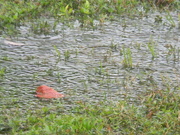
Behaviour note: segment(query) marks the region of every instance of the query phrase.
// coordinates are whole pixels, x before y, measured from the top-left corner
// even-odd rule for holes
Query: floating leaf
[[[46,99],[51,98],[60,98],[64,97],[64,95],[59,93],[55,90],[52,88],[45,85],[40,85],[42,86],[37,87],[36,93],[38,94],[34,96],[40,98],[48,98]]]

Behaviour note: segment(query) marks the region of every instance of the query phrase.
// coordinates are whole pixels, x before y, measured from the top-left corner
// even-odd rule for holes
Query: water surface
[[[61,24],[58,25],[58,34],[42,35],[34,35],[29,32],[29,27],[22,26],[20,29],[21,35],[13,38],[1,37],[0,42],[1,53],[0,54],[0,64],[1,70],[5,68],[5,75],[1,78],[0,95],[2,101],[0,102],[1,107],[6,106],[12,107],[16,106],[24,108],[28,106],[34,107],[39,105],[44,106],[48,105],[50,106],[54,104],[48,101],[45,102],[34,97],[36,88],[40,85],[47,85],[66,95],[66,97],[63,101],[68,106],[78,101],[92,102],[111,100],[115,101],[122,100],[128,97],[133,101],[140,94],[148,90],[163,89],[178,90],[180,85],[180,31],[178,19],[178,14],[175,12],[170,13],[174,19],[175,27],[166,19],[167,14],[159,13],[153,13],[148,16],[140,18],[136,17],[132,19],[125,17],[117,18],[117,21],[107,22],[93,30],[80,27],[78,21],[73,22],[71,28],[64,26]],[[123,48],[130,48],[132,53],[133,68],[124,68],[123,62],[124,58],[122,54]],[[151,53],[148,48],[149,43],[154,44],[156,57],[153,59]],[[159,23],[155,23],[155,19],[158,15],[162,16],[163,21]],[[54,47],[55,46],[60,51],[60,57]],[[9,43],[6,41],[14,42],[15,44]],[[68,59],[68,53],[70,54]]]

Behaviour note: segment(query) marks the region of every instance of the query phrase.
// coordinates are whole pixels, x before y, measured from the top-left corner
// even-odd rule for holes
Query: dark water
[[[37,106],[40,102],[42,107],[46,103],[34,97],[36,87],[43,84],[49,86],[66,95],[65,101],[67,106],[72,104],[77,101],[96,102],[96,101],[113,100],[113,101],[122,100],[128,96],[133,101],[137,95],[148,90],[161,89],[180,90],[180,28],[178,20],[178,13],[174,12],[169,14],[173,17],[174,28],[171,22],[167,20],[167,14],[159,14],[161,13],[150,14],[146,17],[129,19],[124,17],[120,18],[112,22],[107,22],[101,26],[97,26],[96,30],[83,29],[79,27],[78,21],[73,22],[71,28],[64,26],[61,24],[58,25],[58,35],[52,34],[46,36],[42,35],[34,35],[30,33],[28,27],[20,27],[21,36],[12,38],[2,37],[0,39],[0,65],[1,71],[5,68],[5,75],[1,77],[0,86],[1,107],[3,106],[18,106],[24,108],[27,106]],[[123,63],[124,57],[122,53],[123,48],[130,48],[132,53],[132,58],[133,68],[124,68]],[[152,55],[148,48],[148,43],[153,44],[156,57],[152,60]],[[158,23],[155,23],[155,19],[157,15],[162,16],[162,22]],[[57,52],[59,51],[60,55],[58,58]],[[55,50],[54,45],[59,50]],[[16,43],[22,43],[19,45]]]

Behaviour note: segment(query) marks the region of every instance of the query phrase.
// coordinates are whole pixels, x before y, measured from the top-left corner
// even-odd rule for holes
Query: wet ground
[[[57,29],[59,34],[43,35],[34,35],[29,32],[29,28],[24,26],[20,28],[21,36],[12,38],[2,37],[0,39],[0,46],[1,50],[0,57],[1,78],[0,95],[1,99],[0,106],[16,106],[24,108],[28,106],[37,106],[40,102],[42,107],[44,105],[48,102],[44,102],[34,97],[36,88],[40,85],[47,85],[66,95],[66,97],[63,101],[67,106],[72,104],[77,101],[82,101],[91,102],[111,100],[115,101],[129,98],[133,101],[138,95],[148,90],[168,89],[178,91],[180,84],[180,31],[178,19],[178,13],[174,12],[170,14],[174,21],[172,22],[167,19],[168,15],[159,13],[151,14],[143,18],[136,17],[132,19],[125,17],[117,18],[117,21],[107,22],[93,30],[85,29],[80,28],[78,21],[73,22],[71,28],[59,24]],[[132,59],[132,68],[124,67],[124,57],[122,50],[130,47]],[[152,57],[152,53],[148,47],[148,44],[154,47],[155,57]],[[163,19],[158,21],[157,21],[159,17]],[[5,73],[3,77],[3,70],[5,70]]]

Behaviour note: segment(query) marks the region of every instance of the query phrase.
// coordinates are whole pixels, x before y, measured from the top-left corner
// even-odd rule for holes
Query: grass
[[[51,23],[50,25],[46,20],[39,20],[36,22],[31,24],[31,31],[36,34],[41,34],[42,32],[45,36],[46,35],[50,34],[50,31],[54,28],[51,27]]]
[[[0,34],[13,35],[19,34],[19,31],[17,30],[20,26],[29,25],[31,26],[30,31],[36,34],[44,34],[46,35],[52,32],[57,33],[56,28],[57,24],[60,22],[67,24],[73,20],[79,20],[82,26],[90,26],[94,29],[94,20],[98,20],[101,24],[107,20],[113,20],[114,17],[124,15],[131,17],[138,14],[141,15],[146,14],[150,9],[150,7],[154,8],[154,4],[152,2],[136,0],[87,0],[77,1],[79,0],[73,1],[69,0],[65,1],[65,0],[60,1],[52,0],[38,0],[40,1],[25,0],[19,1],[21,0],[12,1],[14,0],[1,0],[0,5],[1,5],[0,16]],[[172,9],[179,9],[179,1],[173,1],[169,3],[168,2],[168,6],[156,5],[156,7],[160,7],[162,9],[167,9],[171,10]],[[169,14],[166,19],[169,21],[172,26],[174,26],[174,21]],[[145,12],[143,13],[136,8],[140,5],[142,5]],[[49,18],[54,19],[54,24],[50,24],[47,20],[51,19]]]
[[[170,23],[168,24],[172,27],[175,27],[176,26],[175,22],[169,12],[168,13],[166,16],[166,20]]]
[[[114,101],[108,101],[108,94],[103,101],[98,101],[94,103],[81,101],[66,101],[66,98],[62,100],[51,100],[45,101],[41,100],[31,103],[30,101],[29,106],[19,105],[19,103],[27,99],[22,99],[15,97],[6,98],[4,93],[8,91],[5,86],[0,86],[0,95],[1,99],[0,114],[0,134],[15,135],[34,135],[38,134],[49,135],[54,135],[58,134],[67,135],[105,135],[132,134],[149,135],[153,134],[168,135],[178,135],[180,130],[180,105],[179,84],[172,86],[172,81],[162,77],[164,80],[162,89],[157,88],[156,83],[151,74],[145,71],[144,74],[148,74],[146,79],[146,75],[139,76],[140,85],[145,84],[152,91],[149,91],[142,87],[146,93],[142,93],[137,97],[136,102],[131,102],[127,95],[124,100]],[[81,24],[82,27],[86,27],[90,26],[94,28],[93,20],[98,20],[102,26],[106,20],[113,20],[117,16],[121,16],[122,15],[130,17],[137,15],[143,16],[150,10],[158,7],[162,10],[170,9],[172,8],[179,9],[179,2],[175,1],[164,7],[163,4],[157,5],[156,6],[151,2],[136,0],[77,0],[73,1],[69,0],[63,0],[59,1],[55,0],[41,0],[37,1],[27,0],[15,0],[1,0],[0,5],[0,34],[14,35],[19,33],[18,28],[24,25],[30,25],[30,31],[36,34],[42,34],[49,35],[53,30],[56,34],[56,27],[58,23],[68,24],[70,22],[77,19]],[[133,81],[137,78],[127,75],[124,82],[114,80],[110,80],[110,69],[105,65],[109,62],[112,51],[118,51],[118,45],[112,42],[110,45],[110,49],[104,57],[105,64],[101,62],[99,62],[97,67],[94,68],[96,80],[89,77],[89,81],[99,81],[99,84],[107,84],[108,90],[111,90],[111,83],[119,83],[119,85],[123,85],[128,94],[128,84],[133,85]],[[133,69],[132,53],[131,49],[123,47],[120,53],[123,59],[122,63],[124,68]],[[167,48],[167,61],[172,59],[174,63],[179,61],[180,57],[179,48],[175,46],[169,45]],[[68,50],[61,52],[55,44],[54,47],[54,52],[57,57],[58,63],[63,58],[66,63],[71,59],[73,60],[72,52]],[[64,82],[63,72],[57,68],[53,67],[49,69],[45,70],[45,76],[56,77],[58,83]],[[152,56],[152,60],[156,57],[155,42],[150,40],[147,47]],[[12,80],[5,76],[7,68],[0,68],[0,78],[3,82],[5,77],[11,81]],[[173,27],[176,27],[173,19],[169,13],[166,17],[167,22]],[[32,74],[33,81],[37,83],[41,75],[38,71]],[[86,92],[91,84],[88,84],[86,79],[81,81]],[[49,62],[45,59],[42,61],[35,61],[38,66],[42,64],[46,65]],[[162,23],[162,16],[156,16],[155,21],[157,23]],[[11,58],[4,56],[0,61],[11,61]],[[141,50],[143,44],[136,43],[136,49]],[[141,3],[145,12],[136,10]],[[25,60],[32,60],[36,58],[33,56],[27,56]],[[89,55],[95,55],[95,51],[93,48]],[[36,108],[36,104],[41,102],[42,106]],[[53,24],[49,23],[48,19],[54,19]],[[128,26],[125,21],[123,27],[126,28]],[[14,88],[15,88],[16,83],[9,85]],[[80,52],[76,50],[76,58]],[[66,103],[68,104],[68,108],[66,108]],[[19,91],[13,90],[14,93]],[[99,75],[101,79],[98,78]]]
[[[180,48],[175,46],[170,45],[166,45],[166,47],[168,50],[166,58],[167,62],[168,60],[169,62],[170,56],[173,61],[175,63],[179,61],[180,61]]]
[[[99,62],[99,66],[95,68],[95,74],[101,75],[104,76],[108,76],[108,72],[107,71],[104,67],[102,62]]]
[[[92,104],[81,102],[77,102],[75,107],[73,107],[70,111],[66,112],[62,112],[63,108],[63,104],[59,102],[59,104],[55,107],[43,107],[42,109],[28,110],[24,112],[19,111],[18,107],[13,111],[5,107],[1,109],[0,122],[1,122],[0,129],[0,133],[7,134],[13,134],[26,135],[37,134],[52,135],[59,134],[68,135],[72,134],[91,135],[126,134],[142,134],[146,135],[153,134],[169,134],[178,135],[180,130],[180,114],[179,110],[180,106],[180,101],[179,94],[176,94],[167,90],[159,90],[155,91],[151,91],[143,94],[140,98],[141,99],[139,103],[142,106],[138,106],[134,104],[129,104],[127,101],[109,102],[108,101],[104,102],[99,101],[98,103],[92,105]]]
[[[152,60],[154,60],[154,59],[157,55],[155,50],[155,46],[157,46],[154,40],[153,42],[153,39],[150,39],[150,40],[147,45],[148,49],[152,56]]]
[[[122,64],[123,62],[123,67],[126,68],[132,68],[133,67],[132,60],[132,53],[130,48],[126,48],[124,46],[121,53],[123,54],[123,60]]]
[[[58,59],[61,59],[61,53],[58,49],[56,45],[53,46],[57,56],[58,56]]]
[[[4,67],[5,68],[0,68],[0,78],[3,79],[6,72],[6,68]]]
[[[70,56],[70,51],[68,50],[67,49],[64,53],[64,60],[67,61],[69,60]]]

